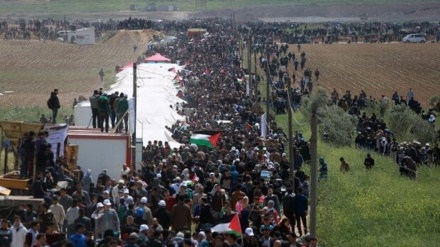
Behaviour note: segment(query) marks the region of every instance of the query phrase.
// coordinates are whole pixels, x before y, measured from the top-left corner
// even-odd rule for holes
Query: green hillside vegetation
[[[408,177],[400,177],[397,165],[388,157],[384,157],[374,152],[370,152],[376,163],[372,171],[366,172],[363,161],[367,154],[367,150],[357,149],[352,146],[340,147],[324,142],[320,139],[318,143],[318,156],[323,156],[328,164],[328,180],[319,182],[318,189],[318,217],[317,232],[320,242],[320,246],[415,246],[437,246],[440,240],[440,193],[438,189],[440,173],[440,168],[419,167],[417,181],[411,181]],[[301,113],[294,113],[294,131],[302,132],[306,139],[310,138],[310,124]],[[345,174],[339,172],[339,157],[343,157],[350,165],[351,171]],[[287,115],[278,115],[275,120],[287,132],[288,122]]]
[[[47,107],[43,107],[34,105],[35,106],[8,106],[0,107],[0,112],[1,120],[15,121],[32,122],[39,122],[42,113],[48,120],[52,116],[52,112]],[[71,116],[73,113],[73,108],[64,106],[59,109],[58,116],[58,121],[61,121],[62,117],[66,115]]]
[[[141,0],[56,0],[49,1],[4,1],[0,2],[0,14],[33,13],[48,13],[54,16],[61,16],[64,14],[78,12],[98,12],[121,11],[128,11],[131,5],[135,5],[141,8],[145,7],[150,3],[154,2],[158,5],[176,4],[180,10],[189,11],[196,10],[196,0],[167,0],[163,1]],[[436,1],[422,0],[350,0],[269,0],[207,0],[207,10],[227,8],[259,6],[270,5],[311,4],[371,4],[394,3],[409,3],[434,2]]]

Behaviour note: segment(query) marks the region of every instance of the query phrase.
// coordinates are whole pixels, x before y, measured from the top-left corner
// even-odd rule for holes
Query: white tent
[[[137,111],[136,134],[138,138],[142,138],[144,143],[155,140],[162,141],[168,141],[171,147],[175,147],[180,145],[171,138],[171,133],[164,127],[173,125],[177,120],[181,121],[185,121],[185,117],[178,114],[174,108],[177,103],[182,103],[185,101],[176,96],[178,90],[172,81],[176,74],[172,72],[172,68],[181,69],[177,64],[163,63],[165,64],[146,63],[137,66]],[[133,106],[134,99],[130,97],[133,95],[133,70],[128,68],[116,74],[116,82],[112,85],[107,93],[122,92],[129,96],[129,105]],[[91,112],[89,103],[81,103],[76,107],[87,108],[87,110],[79,109],[75,109],[75,120],[81,120],[81,124],[76,121],[78,126],[86,126],[90,120]],[[82,112],[84,113],[88,110],[90,113],[86,116],[77,116],[76,113]],[[133,124],[130,124],[130,132],[133,133]],[[131,118],[135,114],[129,114]]]

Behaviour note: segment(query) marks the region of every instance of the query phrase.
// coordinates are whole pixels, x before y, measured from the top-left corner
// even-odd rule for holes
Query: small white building
[[[91,28],[84,28],[75,30],[77,31],[72,31],[68,32],[68,38],[67,42],[71,43],[75,43],[79,45],[86,45],[95,44],[95,28],[93,27],[89,27]]]

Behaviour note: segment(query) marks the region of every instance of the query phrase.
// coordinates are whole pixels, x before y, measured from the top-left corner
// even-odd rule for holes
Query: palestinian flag
[[[230,233],[232,233],[238,236],[241,236],[242,234],[241,226],[239,217],[238,213],[237,215],[236,213],[230,222],[228,227],[231,229]]]
[[[222,132],[214,131],[194,131],[190,138],[190,142],[191,144],[195,144],[200,147],[203,146],[210,148],[215,148],[220,137],[221,133]]]
[[[252,129],[253,129],[251,124],[248,123],[250,122],[246,122],[246,123],[245,127],[247,131],[252,131]]]

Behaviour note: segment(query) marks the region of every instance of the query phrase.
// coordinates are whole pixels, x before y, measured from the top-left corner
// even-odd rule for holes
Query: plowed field
[[[86,96],[90,95],[93,90],[104,86],[100,81],[98,73],[102,67],[105,73],[104,82],[109,85],[114,79],[115,75],[114,70],[116,65],[124,65],[135,60],[145,50],[147,35],[141,31],[137,34],[133,31],[125,33],[118,33],[103,43],[87,46],[72,45],[59,42],[25,41],[0,41],[0,105],[4,106],[11,105],[45,105],[51,91],[57,87],[60,91],[59,98],[63,105],[72,104],[73,100],[81,95]],[[136,44],[139,48],[135,54],[132,48]]]
[[[409,88],[413,88],[416,99],[426,107],[428,101],[431,96],[440,94],[440,44],[406,44],[395,43],[391,44],[339,44],[325,45],[319,44],[303,45],[300,51],[305,51],[307,60],[306,67],[312,69],[313,73],[317,67],[320,71],[319,85],[329,90],[336,88],[340,95],[346,90],[350,90],[352,94],[359,94],[361,90],[377,99],[384,95],[390,98],[395,91],[405,97]],[[297,80],[296,87],[303,73],[299,68],[296,75]],[[296,46],[292,45],[290,50],[299,56]],[[293,63],[289,63],[289,74],[293,73]]]

